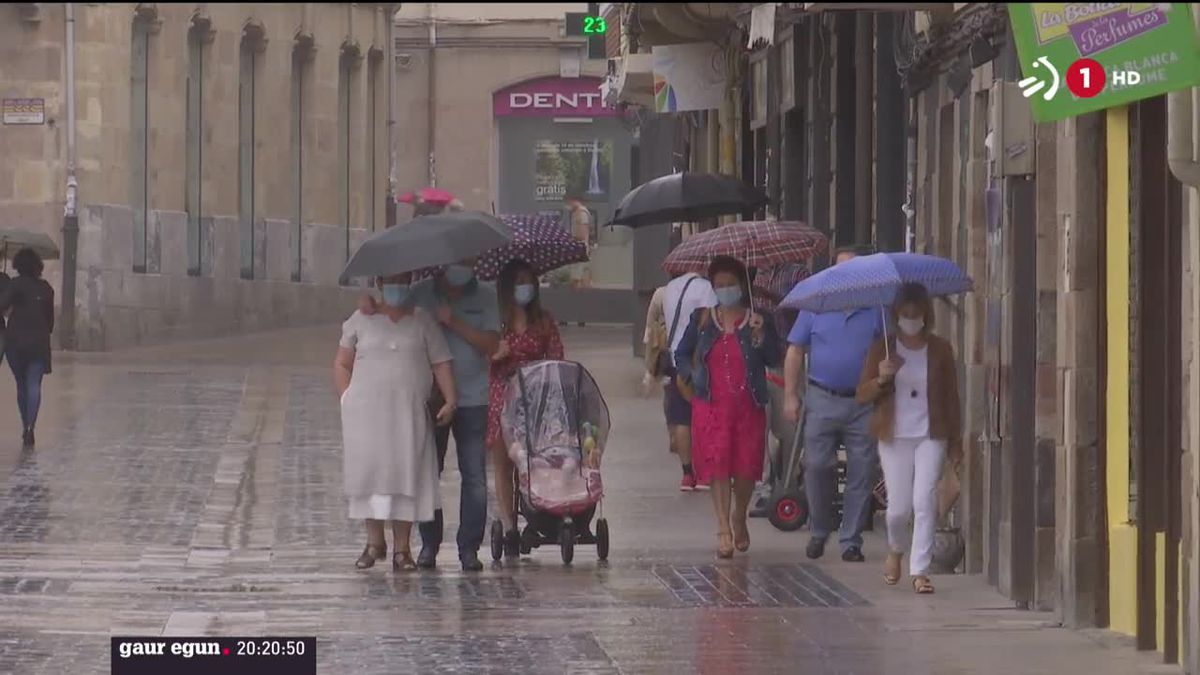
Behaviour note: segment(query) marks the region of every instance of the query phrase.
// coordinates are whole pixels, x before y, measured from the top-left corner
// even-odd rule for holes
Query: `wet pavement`
[[[614,432],[605,456],[603,513],[613,528],[610,561],[602,565],[591,547],[578,548],[573,566],[562,566],[557,550],[544,548],[516,563],[466,575],[458,569],[452,543],[443,547],[439,569],[425,574],[394,574],[386,564],[364,572],[352,567],[364,541],[361,526],[348,520],[341,491],[340,422],[330,377],[336,326],[109,354],[59,355],[47,383],[37,451],[21,452],[11,380],[0,377],[0,673],[108,673],[109,635],[316,635],[321,673],[979,673],[1127,673],[1154,670],[1155,657],[1138,654],[1108,633],[1065,631],[1047,614],[1017,611],[976,577],[937,577],[938,595],[918,598],[907,586],[884,587],[880,578],[881,540],[868,538],[866,566],[842,563],[834,550],[817,564],[803,558],[804,533],[778,533],[765,520],[752,521],[752,551],[729,562],[714,561],[715,531],[708,496],[676,492],[678,465],[667,452],[659,402],[639,395],[639,363],[628,356],[628,329],[576,328],[567,333],[568,355],[583,361],[596,376],[612,410]],[[457,477],[450,452],[445,479],[448,542],[456,525]]]

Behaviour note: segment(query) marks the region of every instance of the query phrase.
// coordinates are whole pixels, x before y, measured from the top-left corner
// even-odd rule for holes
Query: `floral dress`
[[[722,332],[708,356],[710,400],[693,399],[693,463],[697,480],[704,482],[721,479],[738,478],[757,481],[761,478],[764,466],[764,450],[766,439],[766,411],[755,403],[737,334]]]
[[[504,359],[492,362],[490,367],[487,442],[490,448],[501,436],[501,415],[504,403],[505,391],[510,377],[521,367],[529,363],[542,360],[562,360],[564,352],[557,325],[553,318],[547,314],[539,326],[529,325],[524,333],[518,334],[506,327],[502,336],[509,346],[509,355]]]

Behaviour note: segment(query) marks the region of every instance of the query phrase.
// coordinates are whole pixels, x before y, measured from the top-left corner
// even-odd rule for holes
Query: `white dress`
[[[340,346],[356,350],[351,382],[341,401],[344,454],[344,486],[349,502],[350,519],[402,520],[416,522],[432,520],[440,502],[439,486],[433,428],[426,406],[433,382],[432,366],[452,359],[442,331],[426,311],[417,308],[414,313],[394,322],[384,313],[367,316],[357,312],[344,323]]]

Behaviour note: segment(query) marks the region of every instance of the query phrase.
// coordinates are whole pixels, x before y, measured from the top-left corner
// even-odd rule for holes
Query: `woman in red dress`
[[[751,294],[746,267],[738,260],[723,256],[713,259],[708,274],[718,301],[716,308],[699,310],[690,323],[677,350],[675,359],[678,375],[693,388],[692,457],[697,480],[709,482],[718,523],[718,557],[731,558],[735,549],[746,552],[750,544],[746,516],[752,492],[763,471],[766,436],[766,408],[770,399],[765,370],[780,363],[782,350],[774,327],[751,309]]]
[[[500,421],[506,387],[510,377],[523,365],[540,360],[562,360],[563,349],[555,318],[540,306],[539,281],[532,266],[523,260],[517,259],[507,264],[499,275],[497,286],[502,325],[502,337],[490,369],[489,410],[487,442],[492,451],[496,497],[504,532],[505,557],[519,557],[519,534],[517,530],[514,493],[516,476],[504,442]]]

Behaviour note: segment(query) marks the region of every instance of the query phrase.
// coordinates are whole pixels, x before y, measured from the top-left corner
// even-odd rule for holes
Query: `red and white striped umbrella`
[[[755,310],[762,312],[772,312],[776,310],[780,301],[801,281],[810,275],[808,264],[792,263],[758,270],[754,283],[753,304]]]
[[[803,223],[792,221],[743,221],[722,226],[690,237],[668,255],[662,266],[669,274],[704,273],[714,257],[723,255],[737,258],[748,267],[763,269],[790,263],[802,263],[828,251],[828,241],[824,234]]]

